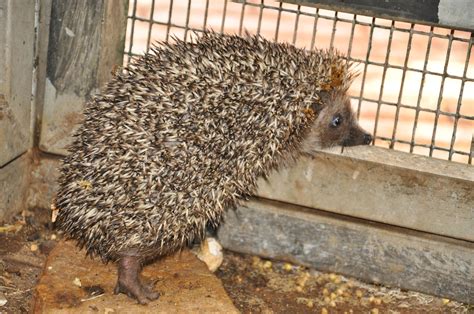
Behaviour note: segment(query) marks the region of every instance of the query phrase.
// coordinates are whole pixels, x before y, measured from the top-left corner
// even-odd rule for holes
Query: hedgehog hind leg
[[[140,279],[140,274],[142,267],[140,257],[132,255],[127,255],[123,254],[118,262],[118,278],[114,293],[116,294],[123,293],[132,298],[134,298],[141,304],[147,304],[149,300],[150,302],[159,298],[159,293],[152,290],[153,285],[147,286],[142,283]]]

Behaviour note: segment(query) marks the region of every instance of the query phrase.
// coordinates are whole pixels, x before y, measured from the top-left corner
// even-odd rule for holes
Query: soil
[[[242,255],[225,251],[223,264],[216,273],[222,280],[225,288],[237,308],[244,313],[380,313],[474,313],[474,306],[464,304],[411,291],[403,291],[379,285],[366,284],[355,279],[331,273],[323,273],[316,270],[281,262],[260,259],[259,257]]]
[[[7,223],[0,226],[0,305],[7,301],[3,306],[0,306],[0,313],[24,313],[29,312],[34,293],[34,289],[43,268],[47,255],[54,246],[56,242],[49,215],[46,210],[36,209],[31,211],[25,211]]]
[[[280,262],[260,259],[259,257],[244,255],[226,251],[224,255],[224,261],[216,274],[222,281],[227,292],[238,309],[244,313],[360,313],[474,313],[474,306],[464,304],[411,291],[403,291],[382,286],[371,285],[335,274],[324,273],[303,267]],[[49,211],[38,209],[24,212],[0,227],[0,313],[24,313],[30,311],[36,284],[41,273],[47,256],[56,243],[57,236],[51,226]]]

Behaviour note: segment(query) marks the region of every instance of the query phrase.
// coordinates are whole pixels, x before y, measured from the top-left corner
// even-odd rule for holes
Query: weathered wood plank
[[[35,5],[34,1],[19,0],[15,1],[0,0],[0,167],[24,153],[31,146],[30,125],[32,81],[35,27],[34,23]]]
[[[465,241],[455,240],[375,223],[370,223],[357,219],[350,219],[337,215],[306,209],[301,207],[274,202],[254,200],[226,213],[225,220],[218,232],[219,241],[228,249],[245,253],[257,254],[266,257],[295,262],[325,271],[335,272],[359,278],[363,280],[409,289],[474,304],[474,244]]]
[[[123,51],[128,0],[112,1],[65,1],[53,0],[52,5],[47,66],[47,76],[45,84],[44,101],[40,143],[40,149],[57,154],[66,154],[65,148],[70,142],[70,136],[81,120],[83,103],[100,87],[111,77],[114,66],[122,66]]]
[[[260,180],[259,185],[258,196],[265,198],[333,212],[460,239],[474,241],[474,166],[456,163],[375,147],[356,147],[345,149],[342,155],[339,148],[322,151],[316,154],[313,159],[303,158],[292,167],[273,172],[267,180]]]
[[[30,153],[26,153],[12,161],[0,169],[0,222],[8,220],[9,218],[25,209],[26,200],[25,196],[27,193],[29,182],[29,173],[31,158]]]

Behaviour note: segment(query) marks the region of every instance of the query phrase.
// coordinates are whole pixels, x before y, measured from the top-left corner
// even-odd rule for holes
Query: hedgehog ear
[[[314,102],[311,104],[311,108],[315,113],[319,113],[321,110],[323,106],[321,102]]]

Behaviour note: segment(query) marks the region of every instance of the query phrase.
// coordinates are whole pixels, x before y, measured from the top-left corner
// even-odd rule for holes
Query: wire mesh
[[[357,62],[359,75],[352,85],[350,92],[361,125],[374,134],[374,145],[403,151],[471,164],[474,153],[474,98],[473,33],[459,30],[403,22],[319,9],[313,7],[263,0],[219,1],[199,0],[130,0],[124,63],[146,52],[154,41],[171,41],[171,35],[181,39],[189,40],[194,32],[201,32],[206,29],[242,35],[246,31],[280,42],[289,42],[298,47],[309,49],[333,47],[345,53],[348,59]]]

